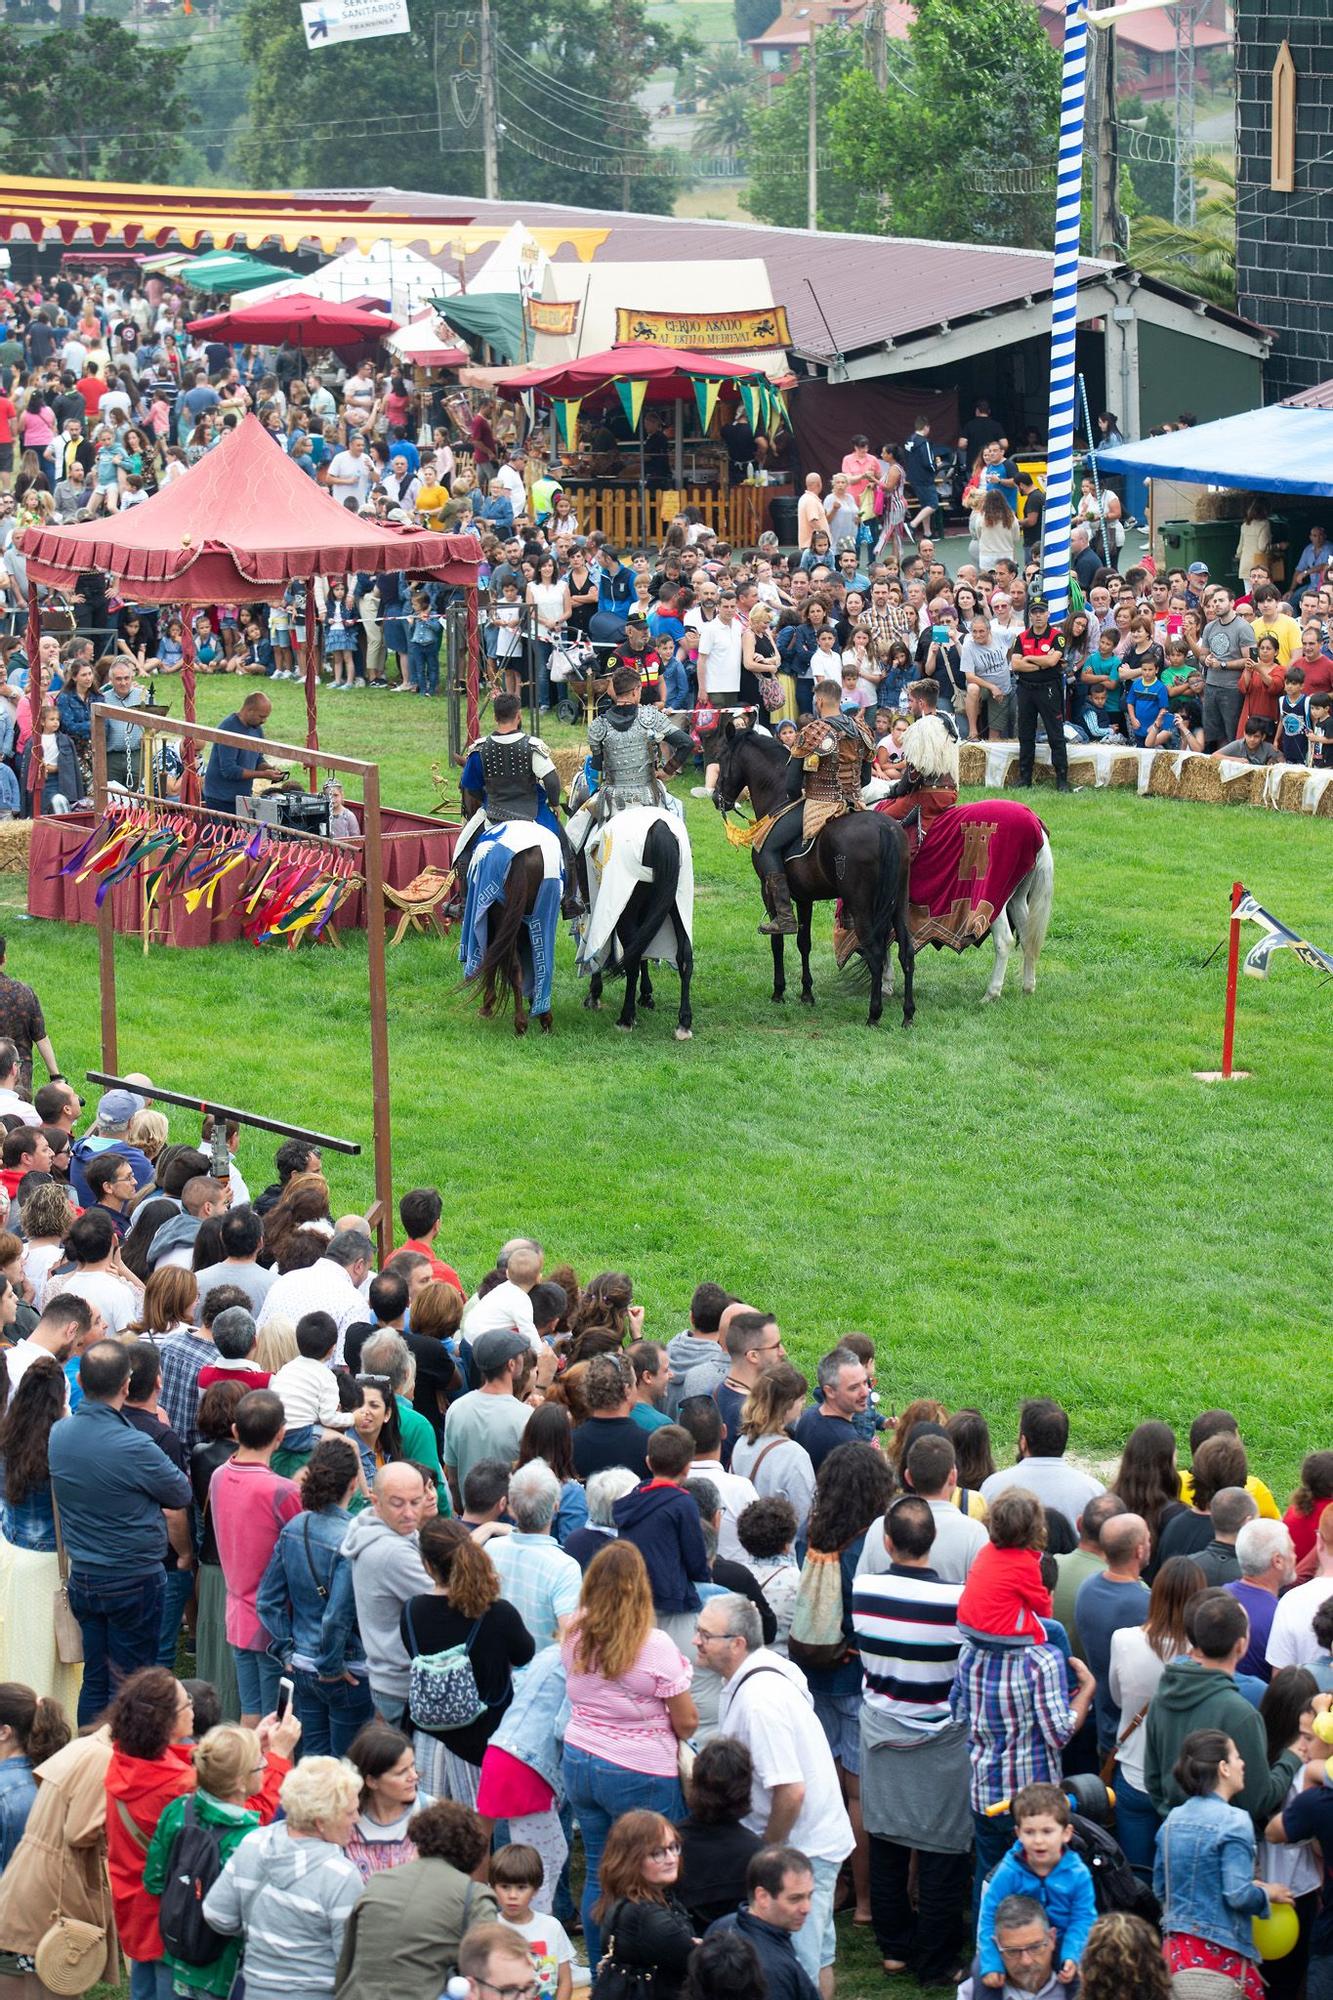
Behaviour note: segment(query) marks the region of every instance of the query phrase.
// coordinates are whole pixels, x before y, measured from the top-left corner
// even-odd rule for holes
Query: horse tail
[[[906,895],[907,885],[905,840],[897,821],[882,814],[872,814],[879,832],[879,867],[870,920],[871,940],[882,948],[886,955],[896,926],[901,899]]]
[[[642,917],[630,936],[621,938],[620,955],[624,963],[641,961],[661,926],[668,921],[676,901],[681,869],[680,850],[671,827],[664,817],[655,821],[646,834],[641,860],[652,870]]]
[[[535,855],[539,868],[542,860],[538,850],[526,850],[512,856],[506,873],[504,895],[495,918],[489,927],[487,947],[481,961],[467,983],[484,987],[498,979],[496,1006],[502,1011],[511,996],[510,967],[517,953],[520,933],[529,905],[529,898],[533,888],[530,865]]]

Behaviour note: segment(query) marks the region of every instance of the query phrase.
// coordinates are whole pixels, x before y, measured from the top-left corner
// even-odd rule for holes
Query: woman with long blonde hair
[[[601,1896],[600,1861],[614,1822],[633,1804],[646,1805],[672,1822],[684,1816],[685,1804],[679,1776],[679,1743],[693,1734],[698,1717],[691,1691],[692,1668],[673,1641],[657,1627],[647,1569],[640,1551],[630,1541],[616,1540],[594,1557],[585,1574],[577,1610],[561,1644],[571,1711],[565,1735],[563,1770],[566,1793],[578,1817],[585,1847],[586,1873],[581,1913],[591,1962],[596,1964],[600,1943],[594,1910]]]

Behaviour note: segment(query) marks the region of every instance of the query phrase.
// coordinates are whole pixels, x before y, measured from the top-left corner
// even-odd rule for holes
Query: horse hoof
[[[548,1035],[553,1032],[553,1017],[549,1012],[538,1017],[541,1032]]]
[[[773,993],[771,996],[771,1004],[776,1005],[785,1005],[785,993]]]
[[[1025,979],[1022,985],[1022,990],[1025,995],[1031,995],[1035,993],[1036,982],[1034,978],[1030,983]]]
[[[480,1018],[486,1020],[493,1018],[495,1013],[495,1008],[493,1004],[485,1004],[480,1010]]]
[[[815,1005],[815,999],[813,993],[809,993],[803,992],[800,997],[800,1002],[803,1006],[812,1007]]]
[[[521,1038],[526,1036],[528,1032],[528,1023],[526,1020],[520,1023],[516,1021],[514,1025],[515,1036]]]
[[[982,1006],[996,1003],[1000,998],[1000,992],[988,990],[983,993],[981,1001]]]
[[[692,1030],[688,1028],[678,1027],[675,1031],[675,1039],[678,1041],[687,1041],[693,1039]]]
[[[634,1032],[634,1024],[620,1020],[615,1023],[617,1031],[627,1034]]]
[[[638,1004],[640,1009],[651,1011],[655,1009],[655,999],[652,995],[644,996],[641,995]]]
[[[582,1003],[585,1010],[592,1011],[600,1011],[603,1003],[589,995],[584,998]]]

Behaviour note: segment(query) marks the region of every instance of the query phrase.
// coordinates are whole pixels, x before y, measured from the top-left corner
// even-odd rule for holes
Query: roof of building
[[[1295,408],[1333,410],[1333,378],[1314,385],[1283,400],[1283,406]]]
[[[1164,8],[1156,8],[1119,20],[1115,23],[1117,39],[1127,47],[1144,54],[1155,55],[1173,53],[1176,45],[1175,16]],[[1232,44],[1233,36],[1230,30],[1196,19],[1193,27],[1192,42],[1196,52]],[[1063,0],[1041,0],[1040,9],[1044,24],[1058,46],[1062,40],[1065,11]]]
[[[862,21],[869,0],[797,0],[797,4],[786,5],[776,20],[758,36],[750,39],[747,45],[753,49],[803,47],[807,45],[812,31],[835,25],[855,25]],[[916,10],[904,0],[885,0],[884,10],[885,32],[889,40],[906,41]]]

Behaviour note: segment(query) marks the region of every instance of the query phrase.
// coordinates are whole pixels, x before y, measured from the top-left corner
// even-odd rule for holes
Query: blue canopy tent
[[[1096,452],[1098,472],[1129,473],[1220,487],[1333,497],[1333,410],[1280,404]]]

